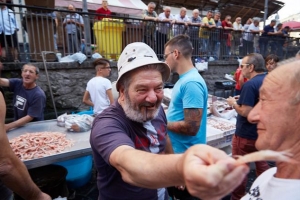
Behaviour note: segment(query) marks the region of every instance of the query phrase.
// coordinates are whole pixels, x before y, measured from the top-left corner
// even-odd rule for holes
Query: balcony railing
[[[2,38],[1,44],[3,61],[20,61],[25,62],[42,60],[41,53],[43,51],[60,52],[64,56],[79,52],[86,53],[87,47],[92,47],[92,53],[97,52],[108,59],[117,60],[122,51],[127,44],[134,42],[145,42],[154,49],[160,59],[163,59],[164,49],[164,44],[171,38],[179,34],[189,34],[194,49],[193,54],[194,59],[198,57],[208,60],[226,60],[239,57],[240,58],[249,53],[255,52],[263,54],[265,56],[269,54],[276,54],[282,59],[293,57],[300,48],[300,39],[296,38],[280,36],[269,36],[265,37],[247,32],[237,31],[230,31],[219,28],[211,28],[188,25],[176,24],[164,22],[147,21],[135,18],[128,18],[112,16],[111,18],[105,18],[100,21],[95,19],[95,13],[88,13],[76,12],[82,16],[88,16],[90,23],[90,30],[84,31],[85,24],[83,27],[77,26],[72,22],[63,25],[69,18],[70,12],[66,10],[36,9],[32,13],[32,7],[14,5],[14,11],[6,15],[2,14],[0,22],[8,19],[9,23],[5,25],[5,37]],[[46,59],[55,61],[57,56],[55,54],[49,55]],[[92,41],[89,45],[85,39],[86,32],[90,37]],[[80,16],[75,19],[77,24],[82,22]]]

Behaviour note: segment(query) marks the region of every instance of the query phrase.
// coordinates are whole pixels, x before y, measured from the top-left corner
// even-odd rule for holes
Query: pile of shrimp
[[[24,161],[43,157],[56,154],[61,152],[65,150],[65,148],[70,147],[75,143],[71,140],[66,139],[66,135],[62,133],[58,132],[37,132],[35,133],[27,133],[12,139],[9,141],[12,148],[14,152],[20,159]]]

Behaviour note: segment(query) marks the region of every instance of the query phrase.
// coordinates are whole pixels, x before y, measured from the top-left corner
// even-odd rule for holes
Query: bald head
[[[75,6],[71,4],[68,5],[68,10],[71,11],[75,11]]]

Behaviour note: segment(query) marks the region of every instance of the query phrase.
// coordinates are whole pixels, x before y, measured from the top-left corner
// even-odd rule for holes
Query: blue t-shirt
[[[34,118],[32,121],[39,121],[44,120],[44,110],[46,101],[46,97],[44,91],[38,86],[35,87],[31,89],[25,89],[23,85],[23,81],[21,79],[15,78],[11,78],[13,79],[9,79],[9,84],[10,90],[14,93],[13,97],[14,113],[14,119],[17,120],[28,115]]]
[[[241,91],[240,97],[237,103],[237,104],[241,105],[245,105],[253,107],[258,103],[259,97],[259,90],[266,75],[264,72],[263,74],[259,74],[254,77],[248,81],[242,86]],[[258,125],[249,123],[246,117],[244,117],[238,114],[237,118],[236,127],[236,132],[235,134],[240,137],[253,140],[256,140],[258,135],[257,134],[257,126]]]
[[[109,159],[112,152],[118,147],[122,145],[126,145],[142,151],[157,154],[163,154],[165,150],[167,133],[166,129],[167,121],[164,111],[161,106],[157,117],[150,121],[141,123],[130,120],[126,115],[120,104],[116,101],[115,103],[106,109],[96,117],[93,123],[90,139],[91,146],[93,153],[94,162],[98,172],[97,179],[97,183],[99,191],[99,195],[98,199],[105,200],[168,200],[168,194],[166,188],[154,189],[150,189],[138,187],[125,182],[122,178],[121,173],[114,167],[110,165]]]
[[[174,86],[172,93],[171,101],[168,108],[167,117],[168,122],[184,121],[184,109],[189,108],[198,108],[203,110],[201,122],[199,130],[196,136],[189,136],[181,134],[176,133],[169,130],[168,131],[169,136],[175,153],[182,153],[186,151],[190,147],[196,144],[206,144],[206,129],[207,107],[207,103],[208,93],[206,84],[204,80],[195,68],[194,68],[179,76],[179,79]]]
[[[268,37],[272,36],[267,34],[270,32],[274,32],[274,27],[272,27],[269,25],[268,25],[264,27],[264,31],[261,36],[270,36]]]

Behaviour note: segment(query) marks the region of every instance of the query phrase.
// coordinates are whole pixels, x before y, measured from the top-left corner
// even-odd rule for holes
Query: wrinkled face
[[[120,93],[120,99],[124,101],[123,108],[125,113],[127,117],[134,121],[142,122],[154,119],[157,115],[163,98],[163,85],[162,76],[160,72],[156,70],[145,70],[143,71],[138,71],[133,74],[131,83],[127,91],[121,90]]]
[[[242,60],[241,67],[243,76],[248,79],[250,79],[251,71],[253,67],[252,63],[249,63],[248,60],[249,58],[248,57],[244,57]]]
[[[23,79],[23,83],[26,85],[30,85],[35,83],[38,77],[38,74],[36,72],[36,67],[29,65],[24,65],[22,71],[21,75]]]
[[[220,19],[220,15],[219,14],[215,14],[214,16],[214,20],[219,20]]]
[[[298,143],[300,139],[299,134],[299,126],[300,118],[299,112],[300,104],[291,104],[290,102],[292,98],[295,98],[295,95],[291,95],[291,90],[295,89],[288,83],[287,85],[286,81],[291,79],[291,74],[287,75],[281,70],[277,69],[267,75],[260,90],[260,98],[259,102],[251,111],[248,116],[248,120],[253,123],[257,123],[258,138],[255,145],[258,150],[262,150],[267,149],[280,151],[287,150],[291,148]],[[290,74],[291,72],[285,72]]]
[[[186,10],[184,9],[180,11],[180,15],[182,18],[185,17],[186,14]]]
[[[169,17],[170,16],[171,10],[169,9],[165,9],[164,12],[166,17]]]
[[[199,12],[195,11],[193,13],[193,17],[196,18],[198,18],[199,14]]]
[[[151,13],[153,12],[156,6],[153,4],[149,4],[148,7],[148,12]]]

